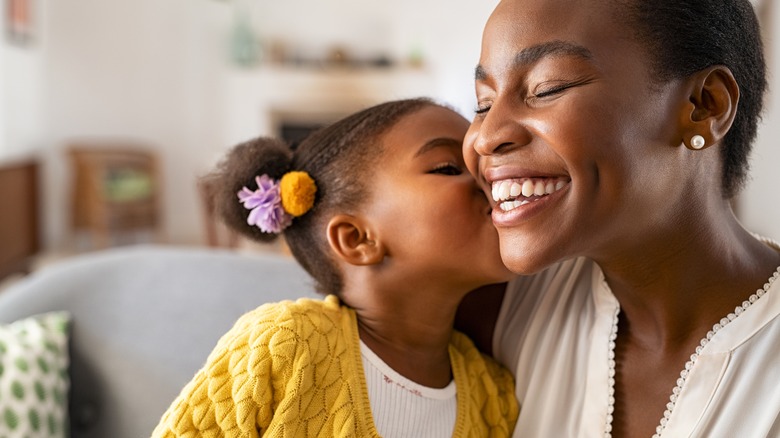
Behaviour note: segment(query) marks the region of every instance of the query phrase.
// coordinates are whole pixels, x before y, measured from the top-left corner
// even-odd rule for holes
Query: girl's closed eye
[[[490,109],[490,105],[488,104],[479,104],[476,109],[475,107],[474,113],[477,115],[481,115],[487,113]]]
[[[462,166],[460,166],[454,163],[443,163],[438,165],[432,170],[428,173],[447,175],[461,175],[463,172]]]

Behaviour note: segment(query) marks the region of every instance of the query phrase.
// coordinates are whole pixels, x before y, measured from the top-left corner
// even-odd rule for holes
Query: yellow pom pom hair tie
[[[313,206],[317,189],[315,182],[306,172],[294,171],[285,174],[279,182],[264,174],[255,178],[257,189],[252,190],[245,186],[237,193],[238,199],[249,212],[247,219],[249,225],[257,226],[261,231],[268,233],[279,233],[292,223],[292,218],[300,216],[309,211]]]
[[[310,210],[313,206],[317,189],[315,182],[307,172],[301,171],[292,171],[284,174],[280,181],[280,193],[283,208],[286,212],[295,217],[301,216]]]

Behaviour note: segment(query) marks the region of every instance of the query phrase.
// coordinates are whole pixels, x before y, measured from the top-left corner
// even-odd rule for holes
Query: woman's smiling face
[[[617,18],[615,2],[604,0],[504,0],[498,5],[485,28],[481,57],[476,72],[477,111],[463,145],[466,164],[495,202],[493,220],[499,231],[502,256],[509,268],[520,273],[532,273],[562,259],[585,254],[595,259],[614,257],[640,243],[644,233],[660,230],[674,220],[663,211],[685,200],[686,175],[678,123],[685,100],[681,81],[655,82],[644,50],[633,40],[629,25]]]

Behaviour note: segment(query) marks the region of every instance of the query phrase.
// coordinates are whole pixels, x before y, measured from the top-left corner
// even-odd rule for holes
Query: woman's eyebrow
[[[419,148],[414,155],[414,157],[420,156],[434,149],[439,148],[455,148],[459,150],[462,148],[462,142],[453,138],[440,137],[428,141]]]
[[[516,54],[513,63],[513,68],[523,67],[537,62],[544,57],[555,56],[572,56],[581,58],[585,60],[592,60],[592,53],[586,47],[570,42],[557,40],[539,44],[524,48]],[[480,64],[475,69],[475,80],[485,80],[488,75],[486,70]]]

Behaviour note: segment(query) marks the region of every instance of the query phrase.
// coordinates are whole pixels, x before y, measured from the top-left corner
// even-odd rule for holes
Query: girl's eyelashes
[[[460,175],[464,172],[461,167],[453,163],[443,163],[437,166],[429,172],[433,174],[452,175]]]
[[[476,109],[475,107],[474,113],[477,115],[483,114],[488,112],[490,108],[490,105],[479,105]]]

